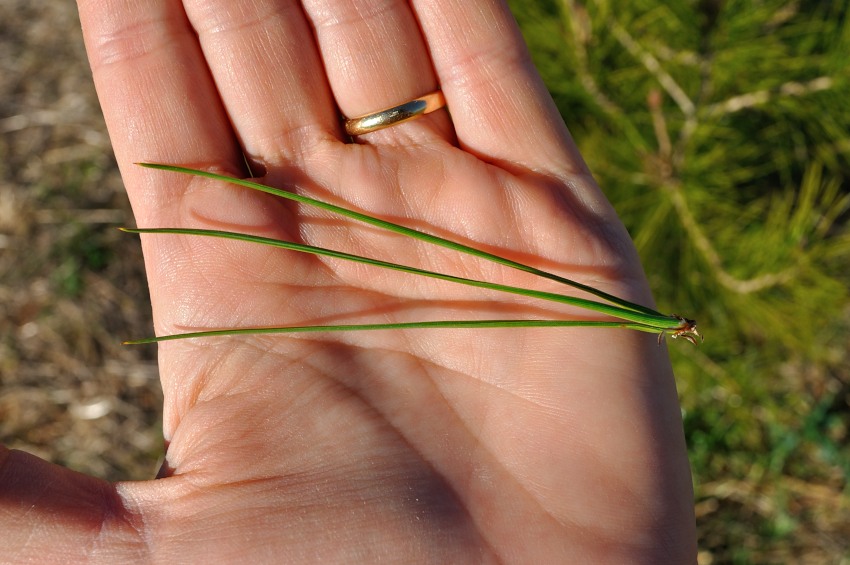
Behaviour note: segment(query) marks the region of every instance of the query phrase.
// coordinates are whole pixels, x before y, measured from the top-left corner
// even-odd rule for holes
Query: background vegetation
[[[74,3],[49,0],[0,0],[0,442],[9,447],[19,448],[72,468],[112,480],[148,478],[154,474],[163,447],[160,429],[161,394],[153,349],[121,347],[123,336],[147,334],[151,326],[149,302],[138,240],[119,233],[115,226],[132,225],[132,216],[119,176],[91,80]]]
[[[850,17],[845,2],[790,0],[608,1],[516,0],[512,3],[537,62],[583,153],[636,240],[662,310],[695,316],[708,339],[701,348],[672,346],[695,480],[701,563],[850,563],[850,353],[848,205],[850,201]],[[73,4],[46,0],[4,0],[0,5],[0,442],[109,479],[150,478],[161,456],[160,393],[152,348],[120,348],[120,339],[149,333],[148,301],[137,240],[113,229],[132,221],[90,81]]]

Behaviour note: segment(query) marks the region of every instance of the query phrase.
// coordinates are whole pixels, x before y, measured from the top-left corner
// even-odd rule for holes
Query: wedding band
[[[358,117],[345,120],[345,130],[351,137],[375,131],[418,118],[425,114],[435,111],[445,106],[446,102],[443,93],[439,90],[399,105]]]

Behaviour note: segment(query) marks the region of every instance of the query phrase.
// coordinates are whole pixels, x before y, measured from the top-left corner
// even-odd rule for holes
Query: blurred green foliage
[[[769,0],[692,0],[683,2],[594,0],[516,0],[511,3],[537,65],[587,161],[634,238],[661,310],[696,318],[708,339],[698,350],[673,341],[671,349],[680,390],[698,503],[712,498],[718,502],[699,518],[703,545],[719,561],[742,562],[764,559],[763,547],[794,546],[798,523],[817,521],[788,485],[816,484],[846,495],[850,464],[850,376],[847,347],[850,342],[850,232],[846,226],[850,204],[850,7],[846,2]],[[755,492],[773,492],[771,512],[750,508]],[[736,484],[747,496],[718,495],[722,484]],[[739,530],[730,524],[749,519],[749,526]]]

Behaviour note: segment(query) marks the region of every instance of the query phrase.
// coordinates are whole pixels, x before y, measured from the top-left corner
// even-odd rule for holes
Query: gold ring
[[[345,130],[351,137],[375,131],[418,118],[425,114],[435,111],[445,106],[446,102],[443,93],[438,90],[405,103],[376,112],[345,120]]]

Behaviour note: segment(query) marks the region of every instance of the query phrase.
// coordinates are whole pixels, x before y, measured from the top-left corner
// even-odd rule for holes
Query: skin
[[[417,330],[299,336],[244,336],[170,342],[159,345],[167,461],[158,480],[112,484],[61,468],[20,452],[0,449],[0,527],[4,559],[13,562],[147,562],[684,563],[696,561],[691,481],[673,376],[665,348],[652,335],[620,329],[565,329]],[[470,277],[561,291],[532,277],[235,187],[132,165],[139,161],[166,162],[248,177],[418,227],[542,267],[651,307],[652,300],[631,241],[587,169],[531,62],[507,7],[497,0],[303,0],[149,0],[78,0],[83,29],[99,95],[138,226],[226,229],[284,238]],[[157,234],[142,237],[157,334],[226,327],[582,314],[513,297],[239,242]],[[352,141],[343,134],[338,115],[359,116],[440,88],[451,108]]]

